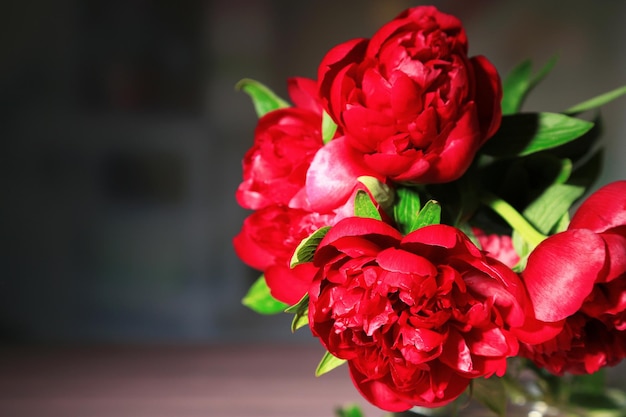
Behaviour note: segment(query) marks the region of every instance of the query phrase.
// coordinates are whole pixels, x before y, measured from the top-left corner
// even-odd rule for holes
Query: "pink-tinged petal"
[[[296,107],[309,110],[319,115],[322,115],[323,108],[321,104],[321,100],[318,96],[318,89],[317,82],[312,79],[301,77],[293,77],[288,79],[287,86],[289,96]]]
[[[529,256],[527,265],[522,275],[535,311],[536,318],[541,321],[550,322],[556,322],[564,319],[578,311],[586,298],[591,292],[605,264],[606,252],[604,241],[596,234],[590,231],[582,229],[567,231],[551,236],[538,245]]]
[[[362,156],[347,145],[344,138],[336,138],[320,149],[315,155],[307,172],[305,185],[308,199],[311,209],[318,212],[327,212],[344,205],[358,183],[357,179],[361,176],[373,176],[382,180],[380,176],[364,165],[361,159]]]
[[[393,391],[388,385],[383,383],[378,380],[372,380],[365,375],[358,371],[358,369],[349,362],[350,375],[355,386],[364,398],[374,405],[384,410],[392,412],[398,412],[405,411],[412,407],[411,403],[404,400]]]
[[[303,263],[292,269],[285,265],[275,265],[268,268],[265,272],[265,279],[273,297],[282,302],[292,305],[296,304],[307,292],[318,269],[311,263]]]
[[[437,270],[433,264],[425,258],[420,256],[400,249],[389,248],[380,252],[376,259],[379,266],[387,271],[418,275],[421,276],[432,276],[436,274]]]
[[[609,229],[626,225],[626,180],[613,182],[601,188],[595,192],[584,201],[573,216],[568,229],[588,229],[598,233],[604,232]]]

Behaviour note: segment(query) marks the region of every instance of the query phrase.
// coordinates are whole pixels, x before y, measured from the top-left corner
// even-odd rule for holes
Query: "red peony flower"
[[[511,237],[507,235],[487,234],[481,229],[474,227],[472,231],[480,244],[482,250],[487,252],[489,256],[493,257],[506,265],[512,268],[519,262],[520,258],[515,249]]]
[[[331,228],[316,251],[314,263],[319,269],[310,290],[309,323],[313,333],[333,355],[347,360],[353,382],[365,398],[380,408],[391,411],[400,411],[416,406],[439,406],[454,400],[466,389],[471,379],[505,374],[507,358],[518,354],[518,340],[528,341],[541,335],[532,333],[534,319],[528,316],[529,308],[524,287],[516,274],[500,262],[485,255],[458,229],[445,225],[434,225],[421,228],[404,237],[388,224],[373,219],[349,218],[341,221]]]
[[[315,81],[302,78],[289,79],[288,87],[291,98],[298,107],[283,108],[268,113],[259,119],[252,148],[245,154],[243,162],[243,181],[238,188],[236,198],[240,205],[249,209],[259,209],[274,204],[291,205],[293,200],[303,189],[308,168],[315,154],[323,145],[321,132],[322,116],[322,109],[316,96]]]
[[[626,356],[626,181],[617,181],[603,187],[584,201],[573,217],[567,231],[549,237],[537,246],[529,256],[527,266],[522,275],[525,282],[538,319],[547,322],[564,321],[564,330],[553,339],[537,346],[524,346],[523,353],[537,364],[556,374],[569,373],[593,373],[602,367],[615,364]]]
[[[500,103],[502,91],[499,77],[495,68],[486,58],[480,56],[469,58],[467,54],[468,45],[464,28],[457,18],[440,12],[432,6],[419,6],[407,10],[378,30],[371,39],[356,39],[336,46],[324,57],[318,70],[320,93],[327,111],[340,127],[352,147],[360,152],[365,164],[380,174],[396,181],[422,183],[440,183],[454,180],[460,177],[470,165],[476,152],[499,127],[501,119]]]

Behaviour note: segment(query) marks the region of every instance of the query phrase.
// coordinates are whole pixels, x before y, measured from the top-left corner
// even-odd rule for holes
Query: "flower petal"
[[[579,230],[571,230],[551,236],[538,245],[528,258],[527,266],[522,274],[538,320],[549,322],[557,322],[573,314],[580,309],[584,300],[591,292],[596,281],[605,264],[606,252],[604,241],[596,234],[590,231],[583,229]]]
[[[612,228],[626,225],[626,180],[611,183],[599,189],[584,201],[573,216],[568,229],[588,229],[600,233]]]
[[[382,181],[383,179],[362,163],[360,154],[350,148],[343,137],[331,141],[317,152],[308,170],[306,177],[306,190],[311,210],[319,212],[327,212],[337,208],[345,203],[358,183],[358,176],[373,176]]]

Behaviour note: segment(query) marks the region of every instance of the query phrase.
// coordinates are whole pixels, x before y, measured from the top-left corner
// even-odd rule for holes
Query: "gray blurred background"
[[[295,75],[315,77],[318,62],[329,48],[353,37],[370,37],[376,29],[404,9],[425,2],[400,0],[316,1],[263,0],[185,1],[111,0],[3,1],[0,46],[1,160],[0,343],[140,343],[285,341],[304,343],[312,340],[305,330],[292,336],[288,327],[290,317],[260,317],[241,306],[240,299],[258,274],[236,259],[231,242],[247,213],[236,205],[233,195],[241,177],[240,159],[251,144],[256,118],[248,98],[233,87],[241,77],[257,78],[285,97],[285,79]],[[558,52],[558,66],[529,100],[527,109],[557,111],[626,83],[626,1],[612,0],[485,0],[473,1],[433,0],[429,3],[462,19],[469,35],[471,55],[485,54],[504,75],[521,60],[531,58],[538,68]],[[602,183],[626,177],[626,98],[605,106],[607,158]]]

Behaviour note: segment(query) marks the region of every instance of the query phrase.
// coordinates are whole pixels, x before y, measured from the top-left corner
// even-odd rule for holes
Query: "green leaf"
[[[504,115],[517,113],[521,108],[525,99],[530,91],[550,72],[556,63],[557,57],[553,56],[546,64],[535,76],[531,76],[532,72],[532,64],[530,60],[525,60],[512,70],[503,82],[503,88],[502,111]]]
[[[505,386],[501,378],[493,377],[489,378],[477,378],[472,380],[470,387],[471,393],[470,395],[490,410],[494,412],[500,417],[504,417],[506,414],[507,398]]]
[[[323,143],[325,144],[331,141],[335,134],[338,126],[337,125],[326,111],[323,111],[322,124],[322,135]]]
[[[354,204],[354,215],[357,217],[370,218],[378,220],[383,220],[379,212],[374,203],[371,199],[368,193],[362,190],[358,190],[356,194]]]
[[[291,306],[284,310],[287,313],[291,313],[295,314],[291,326],[292,333],[308,324],[308,309],[309,297],[306,293],[297,304]]]
[[[416,229],[426,226],[440,223],[441,215],[441,206],[437,201],[433,200],[429,200],[419,212],[417,216],[415,221]]]
[[[288,305],[275,299],[271,294],[266,282],[264,275],[261,275],[252,285],[242,300],[242,304],[256,312],[262,314],[275,314],[283,312]]]
[[[290,107],[289,103],[278,96],[271,90],[260,82],[250,79],[242,79],[236,84],[235,89],[243,91],[251,97],[257,116],[261,117],[271,111],[281,108]]]
[[[375,177],[367,176],[361,176],[356,179],[365,186],[375,201],[381,208],[385,209],[389,208],[393,205],[394,199],[394,193],[392,189],[387,185],[383,183]]]
[[[593,127],[594,123],[562,114],[561,113],[523,113],[505,116],[503,117],[501,126],[497,133],[491,138],[483,148],[482,152],[488,155],[500,157],[515,156],[522,156],[557,147],[572,141],[582,136]]]
[[[326,352],[323,357],[318,366],[315,372],[315,376],[320,376],[331,371],[332,370],[340,366],[346,362],[346,360],[337,358],[329,352]]]
[[[337,408],[335,411],[336,417],[365,417],[359,405],[355,404],[350,404]]]
[[[306,238],[302,240],[295,250],[290,262],[290,267],[293,268],[299,264],[312,261],[316,249],[319,244],[330,228],[330,226],[326,226],[319,229]]]
[[[554,234],[565,231],[569,225],[570,221],[570,217],[568,212],[567,212],[563,214],[563,215],[553,227],[550,231],[550,234]]]
[[[558,60],[558,55],[553,55],[548,61],[532,78],[530,82],[530,89],[534,88],[537,85],[549,74],[556,64]]]
[[[600,107],[626,94],[626,85],[602,94],[580,103],[565,110],[565,113],[570,114],[577,114],[589,110]]]
[[[421,205],[419,194],[415,189],[407,187],[399,186],[396,190],[396,201],[393,207],[393,213],[394,219],[399,229],[403,234],[407,234],[417,229],[417,214],[419,213]]]
[[[554,226],[558,224],[564,214],[568,212],[574,202],[583,195],[585,191],[584,187],[566,184],[554,184],[549,187],[523,211],[524,217],[530,221],[541,233],[546,234],[550,233]]]
[[[513,69],[503,81],[503,86],[502,111],[504,115],[512,114],[518,112],[522,105],[525,96],[530,84],[530,80],[532,65],[531,60],[525,60]]]

